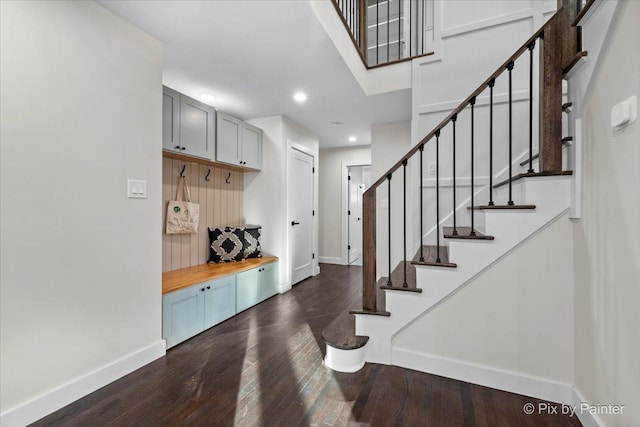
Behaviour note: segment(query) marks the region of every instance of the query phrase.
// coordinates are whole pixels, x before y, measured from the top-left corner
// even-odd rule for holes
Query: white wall
[[[371,146],[320,149],[319,200],[319,247],[320,261],[331,263],[343,263],[346,252],[342,246],[343,236],[342,224],[343,200],[342,187],[343,169],[343,162],[354,162],[371,163]]]
[[[638,329],[640,322],[638,303],[640,299],[640,224],[638,220],[640,209],[640,121],[620,131],[613,130],[608,124],[611,106],[633,95],[640,96],[640,57],[636,44],[640,37],[640,2],[621,0],[617,10],[581,108],[583,159],[582,219],[575,223],[574,232],[575,260],[575,365],[576,387],[589,403],[626,405],[622,415],[598,415],[603,425],[618,426],[637,425],[640,417],[640,344]],[[594,14],[606,13],[607,1]],[[597,15],[592,18],[594,22],[599,19]],[[585,31],[593,27],[589,23]]]
[[[413,322],[394,337],[393,343],[394,349],[416,353],[423,357],[452,360],[463,365],[470,365],[569,385],[573,383],[573,275],[572,224],[565,214],[466,285],[459,291]],[[468,377],[459,377],[460,372],[439,370],[422,364],[421,368],[436,374],[469,381]],[[502,388],[497,384],[488,382],[484,385]],[[488,374],[487,381],[495,381],[495,376]]]
[[[0,275],[1,279],[0,366],[2,426],[29,423],[164,354],[161,336],[161,131],[161,44],[93,2],[61,1],[49,2],[1,1],[1,156]],[[127,199],[127,178],[147,180],[148,199]]]
[[[403,168],[401,168],[392,175],[391,197],[389,201],[388,185],[385,181],[376,191],[377,200],[376,207],[377,226],[376,231],[377,253],[377,270],[376,277],[388,276],[388,221],[389,205],[391,209],[391,263],[392,270],[396,267],[402,258],[403,226],[402,214],[403,204]],[[409,151],[411,146],[409,121],[372,125],[372,184],[376,181],[405,154]],[[407,172],[407,257],[412,258],[414,254],[411,250],[412,223],[411,219],[412,205],[412,193],[410,189],[411,164],[409,164]]]
[[[287,144],[293,142],[306,147],[313,152],[317,164],[319,155],[319,142],[317,137],[286,117],[279,115],[255,119],[247,121],[263,130],[263,164],[261,172],[246,173],[244,179],[244,195],[245,219],[247,224],[257,224],[262,226],[261,246],[264,252],[280,258],[280,291],[284,292],[291,288],[288,240],[287,213],[287,189],[286,170]],[[314,203],[316,211],[318,207],[318,167],[314,179]],[[317,215],[314,229],[315,253],[318,254],[318,226]],[[317,256],[313,274],[319,273]]]

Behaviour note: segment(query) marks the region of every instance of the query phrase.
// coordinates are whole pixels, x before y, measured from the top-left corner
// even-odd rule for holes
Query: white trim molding
[[[392,353],[392,365],[398,366],[471,383],[504,391],[520,394],[524,396],[545,400],[555,403],[573,406],[576,415],[584,427],[598,427],[606,425],[599,418],[586,411],[580,411],[580,405],[588,401],[572,385],[516,372],[475,364],[468,362],[434,355],[424,354],[405,349],[393,348]]]
[[[148,346],[105,365],[82,376],[72,380],[27,402],[7,410],[0,415],[0,424],[4,427],[22,426],[30,424],[59,409],[109,384],[165,355],[166,351],[166,340],[160,340]]]
[[[348,244],[348,215],[347,217],[348,209],[348,168],[358,166],[371,166],[371,160],[354,160],[352,161],[343,161],[341,165],[341,223],[341,262],[337,264],[348,265],[348,252],[347,248]]]
[[[323,256],[319,257],[319,263],[331,264],[342,265],[346,265],[342,257],[321,257]]]
[[[475,364],[469,362],[416,352],[406,349],[392,348],[392,364],[419,371],[506,391],[558,403],[571,404],[573,400],[573,389],[571,385],[521,373]]]

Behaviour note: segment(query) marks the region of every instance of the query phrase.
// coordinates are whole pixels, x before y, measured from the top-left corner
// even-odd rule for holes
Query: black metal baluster
[[[379,0],[376,0],[376,64],[379,64],[379,13]]]
[[[400,44],[401,36],[401,9],[401,3],[402,2],[398,1],[398,59],[401,59],[401,42]]]
[[[406,159],[402,161],[403,169],[403,285],[404,289],[408,287],[407,278],[407,267],[406,243],[406,234],[407,236],[406,227],[406,173],[407,161]]]
[[[509,109],[509,162],[509,199],[507,205],[511,206],[515,205],[512,199],[512,71],[514,67],[514,62],[511,60],[507,66],[509,79],[509,93],[508,97]]]
[[[475,96],[470,100],[471,110],[471,227],[470,236],[474,236],[476,235],[474,227],[474,107],[476,100]]]
[[[387,176],[388,186],[388,277],[387,286],[389,287],[393,286],[391,276],[392,267],[391,264],[391,202],[390,198],[391,194],[391,181],[392,175],[390,172]]]
[[[533,156],[532,152],[533,144],[533,135],[532,137],[533,129],[533,50],[535,46],[535,39],[528,46],[530,55],[529,74],[529,138],[529,168],[528,173],[533,173],[534,171],[532,166]]]
[[[353,34],[354,21],[353,23],[354,19],[353,4],[354,0],[350,0],[349,10],[350,16],[350,23],[352,32]]]
[[[421,24],[419,28],[421,33],[421,53],[424,54],[424,28],[425,8],[425,0],[422,0],[422,7],[421,20]]]
[[[419,261],[424,263],[423,248],[422,242],[423,236],[423,158],[424,144],[421,144],[419,148],[420,154],[420,184],[419,188],[420,194],[420,256]]]
[[[389,44],[390,38],[389,40],[390,34],[390,0],[387,0],[387,23],[386,27],[387,33],[387,51],[386,62],[390,61],[389,53],[389,48],[390,48]]]
[[[440,227],[439,204],[439,141],[440,131],[439,129],[435,131],[436,139],[436,231],[437,235],[436,254],[436,263],[441,263],[440,252]]]
[[[453,231],[452,235],[458,235],[457,231],[456,222],[456,160],[455,150],[456,142],[456,129],[457,113],[452,117],[453,127]]]
[[[489,83],[490,93],[490,113],[489,136],[489,154],[490,158],[489,175],[489,199],[488,206],[495,206],[492,198],[493,192],[493,163],[492,159],[493,155],[493,91],[495,83],[495,79],[491,79]]]

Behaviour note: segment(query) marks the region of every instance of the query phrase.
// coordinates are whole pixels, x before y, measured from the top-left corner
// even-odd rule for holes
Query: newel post
[[[563,70],[567,68],[577,53],[577,29],[571,25],[576,16],[576,0],[558,0],[558,8],[559,12],[548,27],[544,31],[540,45],[540,82],[539,86],[540,132],[540,172],[553,172],[562,170],[562,90]]]
[[[363,264],[363,294],[362,298],[363,310],[377,311],[376,298],[376,200],[376,188],[372,187],[363,194],[363,246],[362,250]]]
[[[365,59],[365,63],[368,63],[367,33],[368,31],[368,14],[367,16],[368,9],[367,0],[359,0],[360,5],[359,10],[359,36],[360,34],[359,43],[359,47],[363,57]]]

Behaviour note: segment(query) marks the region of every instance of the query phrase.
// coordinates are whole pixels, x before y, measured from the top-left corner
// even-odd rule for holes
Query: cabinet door
[[[279,276],[278,271],[278,263],[274,262],[261,267],[258,275],[259,281],[259,292],[261,301],[266,299],[278,293],[279,289],[278,288]]]
[[[242,165],[241,154],[242,121],[232,116],[222,113],[218,113],[217,120],[217,133],[216,156],[216,161],[236,165]]]
[[[199,285],[163,295],[163,337],[167,343],[167,348],[172,347],[181,342],[203,331],[204,329],[204,286]]]
[[[243,166],[255,169],[261,169],[262,161],[262,130],[247,123],[243,123],[242,132],[242,156]]]
[[[205,288],[204,299],[205,297],[204,308],[204,329],[209,328],[235,315],[236,311],[236,276],[232,275],[224,278],[204,283]]]
[[[259,292],[258,281],[258,268],[255,268],[236,275],[236,312],[240,312],[256,304],[261,301]]]
[[[175,151],[180,151],[179,133],[180,127],[180,94],[172,89],[163,86],[163,108],[162,127],[163,149]]]
[[[209,106],[184,95],[181,95],[180,122],[180,142],[181,150],[186,154],[211,159],[213,158],[215,138],[215,109]]]

